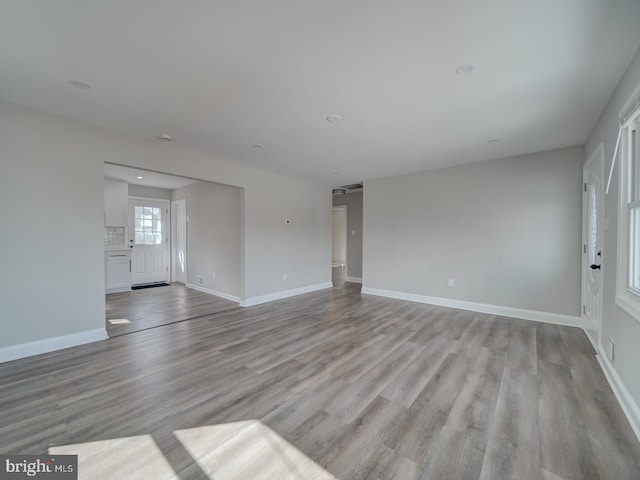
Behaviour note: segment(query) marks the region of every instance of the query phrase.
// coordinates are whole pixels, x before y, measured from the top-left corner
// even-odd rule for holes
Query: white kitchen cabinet
[[[124,182],[105,180],[104,183],[104,226],[113,226],[126,227],[128,224],[128,184]]]
[[[111,251],[105,253],[105,279],[106,293],[113,293],[126,291],[130,290],[131,284],[131,255],[130,251],[124,250],[122,251]]]

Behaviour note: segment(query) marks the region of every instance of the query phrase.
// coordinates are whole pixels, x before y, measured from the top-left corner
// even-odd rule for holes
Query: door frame
[[[128,247],[130,251],[133,249],[132,242],[135,233],[132,228],[133,222],[131,216],[131,210],[129,202],[132,200],[139,200],[156,202],[164,204],[165,208],[166,230],[165,228],[167,247],[166,245],[167,253],[167,264],[168,268],[166,281],[170,283],[172,274],[171,269],[172,260],[171,255],[172,251],[171,236],[172,227],[171,218],[171,200],[137,196],[128,196],[128,225],[127,227],[129,239],[129,243]]]
[[[344,211],[344,236],[343,240],[344,244],[344,261],[343,268],[346,269],[348,262],[348,211],[347,205],[336,205],[332,207],[332,267],[337,266],[333,261],[333,249],[334,235],[335,233],[333,229],[333,218],[334,212],[339,211]]]
[[[185,226],[185,257],[188,258],[188,227],[187,199],[185,198],[176,200],[172,200],[170,207],[170,226],[171,230],[170,241],[170,271],[171,269],[170,281],[173,282],[180,281],[177,277],[177,257],[178,257],[176,249],[177,245],[177,230],[178,226],[177,211],[174,207],[177,207],[178,204],[183,203],[185,207],[185,216],[184,220]],[[188,277],[187,264],[185,261],[184,285],[186,285]]]
[[[598,272],[600,297],[595,314],[594,323],[588,322],[586,315],[587,286],[589,273],[589,259],[587,250],[588,240],[588,218],[589,200],[586,189],[587,172],[593,168],[597,169],[597,173],[601,179],[599,191],[597,193],[597,229],[596,234],[598,241],[598,248],[602,253],[600,264],[604,264],[604,232],[606,219],[605,215],[604,168],[604,146],[601,142],[583,166],[582,186],[583,184],[582,219],[581,273],[581,311],[582,323],[588,337],[591,337],[590,330],[596,332],[596,338],[590,338],[596,348],[601,344],[604,284],[603,269]]]

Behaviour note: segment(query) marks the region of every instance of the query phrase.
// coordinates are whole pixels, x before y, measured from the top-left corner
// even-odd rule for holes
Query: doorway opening
[[[333,285],[335,286],[344,284],[346,276],[347,256],[347,205],[332,207],[332,277]]]
[[[105,168],[105,241],[106,325],[108,334],[112,337],[239,308],[241,287],[242,221],[243,188],[106,163]],[[117,288],[109,288],[112,274],[118,267],[120,275]],[[108,244],[107,232],[114,241]],[[121,235],[110,234],[115,228]],[[158,288],[137,288],[162,285]]]

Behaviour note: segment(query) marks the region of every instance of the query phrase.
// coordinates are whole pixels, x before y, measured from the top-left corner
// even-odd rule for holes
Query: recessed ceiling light
[[[254,144],[253,143],[252,148],[257,149],[263,148],[262,147],[262,145],[260,144]]]
[[[86,90],[91,89],[91,85],[85,82],[80,81],[76,80],[72,80],[68,83],[73,86],[80,89]]]
[[[157,138],[162,141],[166,142],[170,142],[174,140],[172,136],[168,134],[162,134],[157,137]]]
[[[144,179],[142,178],[144,177],[140,176],[135,177],[139,180]]]
[[[329,114],[326,119],[329,123],[333,123],[341,121],[342,119],[341,115],[337,114]]]
[[[476,67],[476,65],[469,63],[467,64],[463,64],[457,67],[456,70],[456,74],[461,75],[467,75],[474,71]]]
[[[490,144],[497,143],[499,142],[499,139],[497,139],[493,138],[495,139],[490,139],[486,142]]]

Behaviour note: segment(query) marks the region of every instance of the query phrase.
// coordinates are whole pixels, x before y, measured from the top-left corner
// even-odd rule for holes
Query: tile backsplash
[[[105,226],[104,229],[104,242],[105,246],[125,246],[125,227],[119,227]]]

